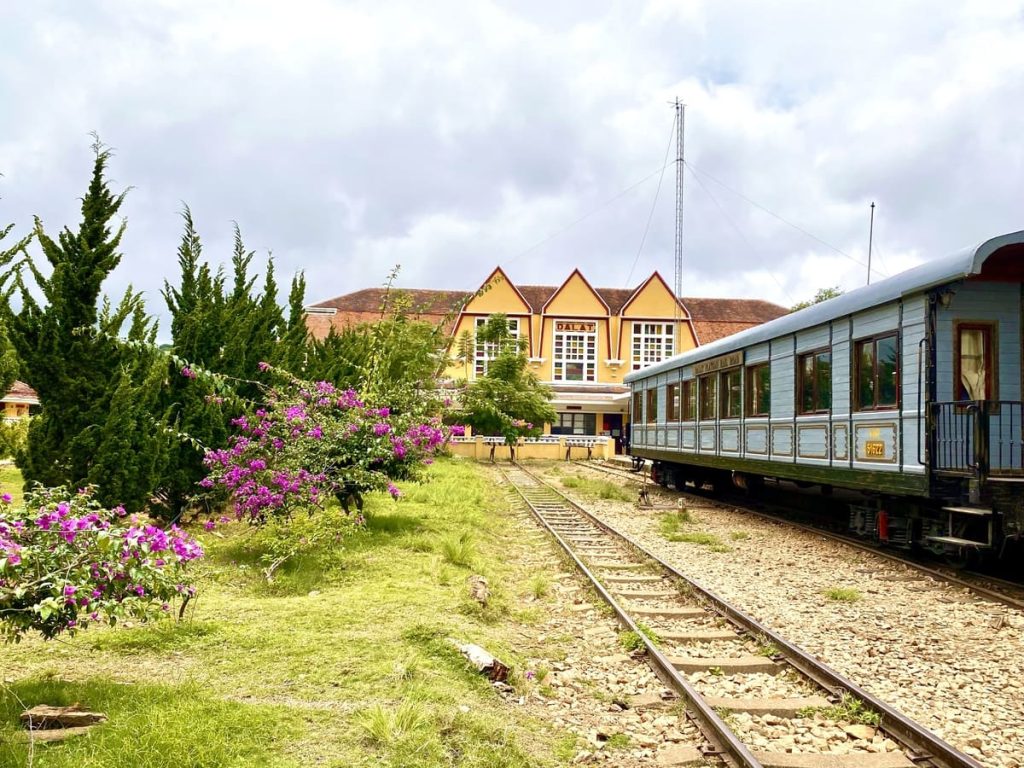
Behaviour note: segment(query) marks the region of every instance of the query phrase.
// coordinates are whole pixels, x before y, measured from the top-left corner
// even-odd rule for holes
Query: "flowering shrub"
[[[362,494],[370,490],[388,491],[396,499],[401,493],[392,481],[409,477],[416,466],[443,447],[451,435],[462,430],[443,426],[439,418],[425,420],[393,414],[389,409],[368,407],[353,390],[340,390],[327,382],[310,383],[288,377],[285,385],[270,390],[267,406],[233,421],[239,429],[227,448],[209,451],[205,457],[210,474],[199,484],[204,487],[224,486],[231,494],[237,519],[259,524],[274,516],[288,516],[297,508],[321,507],[333,496],[348,512],[352,503],[362,510]]]
[[[26,631],[37,630],[49,639],[63,632],[73,633],[95,621],[113,624],[127,618],[143,619],[169,610],[172,600],[195,593],[185,577],[188,563],[204,555],[199,543],[175,526],[165,530],[143,523],[135,516],[128,517],[122,508],[104,509],[92,497],[92,488],[72,492],[62,488],[37,490],[26,501],[24,509],[14,510],[7,495],[0,498],[0,634],[8,640],[18,640]]]

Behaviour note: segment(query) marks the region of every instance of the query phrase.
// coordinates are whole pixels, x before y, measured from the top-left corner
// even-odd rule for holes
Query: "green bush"
[[[13,458],[26,447],[29,422],[29,418],[13,420],[0,420],[0,458]]]

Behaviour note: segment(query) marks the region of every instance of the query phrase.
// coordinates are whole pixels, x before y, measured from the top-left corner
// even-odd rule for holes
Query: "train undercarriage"
[[[981,567],[1015,579],[1024,578],[1024,484],[993,481],[978,483],[959,477],[938,478],[933,484],[933,498],[893,495],[824,484],[769,477],[726,469],[655,460],[651,469],[651,479],[666,488],[709,491],[724,495],[737,492],[780,508],[792,508],[793,513],[834,530],[886,547],[924,553],[941,558],[954,567]]]

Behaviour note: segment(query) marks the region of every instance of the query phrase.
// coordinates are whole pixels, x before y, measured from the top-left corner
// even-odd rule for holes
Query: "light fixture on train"
[[[939,303],[944,309],[948,309],[951,305],[955,290],[949,287],[939,290],[937,297]]]

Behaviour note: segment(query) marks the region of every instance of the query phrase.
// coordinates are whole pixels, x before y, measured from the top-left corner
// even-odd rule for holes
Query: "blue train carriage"
[[[1023,231],[995,237],[974,247],[677,356],[625,377],[631,386],[632,454],[652,461],[656,479],[666,485],[730,480],[741,487],[755,486],[769,478],[863,491],[863,502],[850,506],[851,529],[895,545],[919,545],[956,555],[979,554],[1009,557],[1019,554],[1024,521],[1024,407],[1022,403],[1022,315],[1024,311],[1024,235]]]

